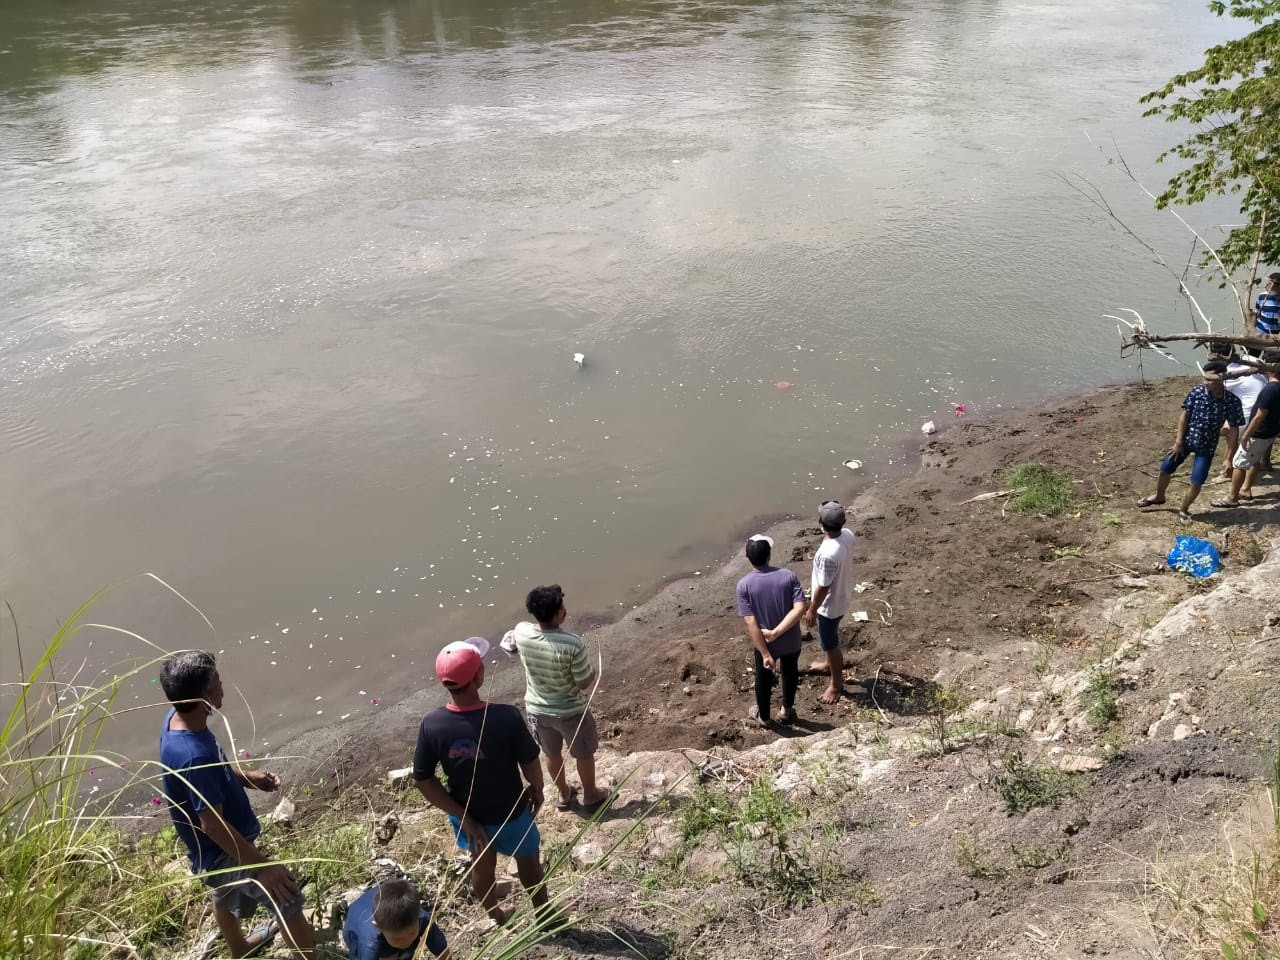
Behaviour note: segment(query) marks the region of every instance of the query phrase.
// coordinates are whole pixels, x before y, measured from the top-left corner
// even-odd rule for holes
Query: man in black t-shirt
[[[500,852],[515,859],[519,878],[545,922],[551,920],[540,857],[540,835],[533,818],[543,804],[543,779],[538,748],[515,706],[485,703],[479,692],[484,679],[484,658],[474,641],[449,643],[437,656],[436,672],[453,701],[422,718],[413,765],[414,782],[427,801],[448,814],[459,847],[471,853],[470,875],[474,893],[494,922],[504,924],[510,915],[499,906],[495,883],[496,855]],[[436,777],[437,767],[443,768],[448,788]]]
[[[1280,431],[1280,367],[1280,352],[1269,351],[1263,355],[1263,362],[1271,365],[1268,374],[1268,381],[1256,398],[1251,418],[1241,433],[1238,448],[1232,462],[1233,471],[1230,494],[1213,502],[1213,507],[1232,508],[1241,506],[1240,500],[1252,500],[1252,486],[1260,465],[1265,462]]]

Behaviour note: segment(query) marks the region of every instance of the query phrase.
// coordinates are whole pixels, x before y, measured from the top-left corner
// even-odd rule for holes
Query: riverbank
[[[737,553],[714,570],[674,581],[620,621],[588,633],[604,664],[594,706],[605,739],[600,768],[620,789],[614,808],[596,825],[548,810],[540,818],[554,885],[581,922],[534,956],[609,957],[623,940],[644,957],[933,956],[1146,956],[1162,938],[1179,937],[1178,957],[1199,955],[1183,920],[1220,908],[1213,883],[1231,872],[1215,840],[1225,821],[1257,800],[1275,743],[1271,710],[1277,666],[1280,481],[1264,477],[1250,507],[1215,511],[1209,487],[1189,525],[1179,524],[1172,506],[1140,511],[1134,502],[1150,490],[1188,381],[1175,379],[1113,389],[984,422],[962,421],[923,445],[918,472],[859,492],[849,505],[865,621],[842,624],[847,698],[830,708],[817,702],[825,677],[804,677],[796,726],[768,732],[749,725],[749,646],[733,604],[733,585],[747,565]],[[427,889],[444,890],[454,860],[444,823],[415,794],[389,788],[384,772],[407,765],[422,704],[409,700],[369,723],[324,731],[293,746],[300,759],[285,771],[297,808],[294,830],[339,823],[416,875]],[[1008,467],[1043,461],[1072,477],[1073,501],[1055,517],[1017,512],[1000,491]],[[1225,555],[1223,572],[1207,583],[1168,571],[1164,555],[1184,532],[1213,541]],[[807,517],[774,523],[775,557],[805,578],[819,530]],[[449,895],[440,916],[464,953],[493,942],[477,906]],[[1248,857],[1248,818],[1230,829],[1237,852]],[[1192,895],[1177,880],[1196,877]]]

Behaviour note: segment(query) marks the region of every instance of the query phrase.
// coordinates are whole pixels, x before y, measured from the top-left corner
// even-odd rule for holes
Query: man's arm
[[[763,634],[754,615],[745,615],[743,618],[751,641],[753,646],[762,658],[765,669],[769,670],[773,669],[774,663]]]
[[[535,816],[543,805],[544,795],[544,784],[542,768],[539,758],[535,756],[533,760],[520,765],[521,772],[528,785],[525,792],[529,798]]]
[[[797,601],[779,624],[771,630],[764,632],[767,640],[771,640],[785,633],[799,622],[806,609],[806,602],[802,599]]]
[[[466,835],[473,849],[478,852],[484,849],[489,840],[487,832],[445,788],[436,777],[431,776],[426,779],[420,780],[415,779],[415,785],[429,804],[458,819],[462,830]]]
[[[1189,415],[1188,411],[1184,408],[1181,413],[1179,419],[1173,446],[1170,448],[1169,453],[1176,455],[1180,453],[1185,444]]]
[[[815,587],[811,599],[804,616],[805,623],[811,627],[816,623],[817,612],[819,608],[825,600],[831,589],[831,584]]]
[[[1248,442],[1256,431],[1266,420],[1269,412],[1265,409],[1255,409],[1252,417],[1239,436],[1239,444],[1242,445]],[[1230,436],[1230,429],[1227,435]]]
[[[596,681],[596,674],[593,668],[585,679],[577,682],[577,685],[580,690],[587,691],[592,688]]]
[[[227,822],[222,812],[222,806],[218,805],[201,810],[198,814],[201,828],[208,837],[224,851],[233,862],[244,867],[269,863],[268,858],[261,853],[253,843]],[[254,875],[256,881],[260,883],[272,900],[280,904],[288,903],[298,897],[300,890],[289,871],[283,865],[273,864],[261,868]]]

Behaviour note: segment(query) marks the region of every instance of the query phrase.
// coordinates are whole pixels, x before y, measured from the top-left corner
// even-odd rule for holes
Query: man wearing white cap
[[[495,882],[497,852],[515,858],[519,879],[541,914],[549,910],[540,857],[540,835],[533,818],[543,804],[543,779],[537,747],[518,710],[512,705],[487,703],[479,693],[484,680],[484,657],[490,646],[482,637],[449,644],[436,656],[436,674],[450,694],[451,702],[422,718],[413,765],[414,782],[427,801],[448,814],[459,847],[471,854],[470,874],[474,894],[495,922],[503,925],[510,915],[499,906]],[[448,788],[435,776],[438,766],[443,768]]]
[[[819,505],[819,521],[824,533],[824,539],[815,554],[813,561],[809,605],[804,615],[804,621],[811,629],[816,625],[820,643],[826,659],[824,666],[830,675],[829,685],[819,698],[823,703],[834,704],[843,692],[843,659],[838,637],[839,622],[849,607],[853,587],[852,550],[855,539],[854,534],[845,528],[846,516],[844,507],[838,501],[830,500]]]
[[[802,641],[799,623],[805,608],[803,588],[792,570],[770,566],[773,539],[763,534],[756,534],[747,541],[744,553],[754,569],[738,581],[736,589],[738,612],[744,619],[753,648],[756,705],[748,713],[752,719],[767,727],[771,721],[770,706],[772,690],[777,681],[775,671],[782,679],[782,710],[778,718],[783,723],[795,722],[795,697],[798,686],[798,661]]]

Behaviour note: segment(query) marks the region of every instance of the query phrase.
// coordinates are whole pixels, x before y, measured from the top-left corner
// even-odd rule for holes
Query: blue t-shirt
[[[1264,292],[1258,295],[1255,305],[1255,320],[1258,334],[1275,334],[1280,333],[1280,291],[1274,292]]]
[[[227,761],[212,731],[170,730],[169,724],[176,711],[171,708],[166,716],[160,742],[160,759],[167,772],[163,776],[162,787],[177,834],[186,846],[194,873],[202,873],[212,868],[215,860],[225,852],[199,827],[199,813],[220,805],[226,822],[248,839],[254,840],[260,832],[259,822],[250,805],[243,783]]]
[[[795,574],[787,568],[766,567],[761,569],[755,569],[739,580],[736,591],[738,612],[741,616],[754,616],[761,629],[774,629],[793,608],[795,604],[804,602],[803,588]],[[767,645],[771,656],[775,657],[798,653],[801,648],[802,637],[799,622]]]
[[[419,914],[419,935],[409,947],[402,949],[392,947],[372,921],[377,892],[377,887],[366,890],[350,907],[343,928],[343,937],[352,960],[409,960],[413,957],[424,932],[427,937],[427,947],[434,956],[440,956],[447,948],[447,940],[439,927],[431,922],[431,913],[423,907]]]

